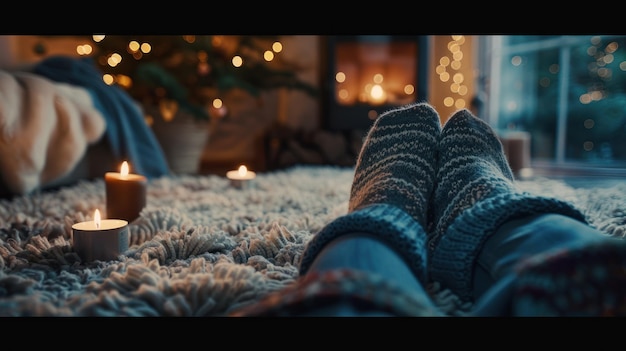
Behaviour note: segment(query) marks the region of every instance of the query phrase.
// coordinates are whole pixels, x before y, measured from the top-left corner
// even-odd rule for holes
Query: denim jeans
[[[475,303],[472,315],[479,316],[511,316],[512,292],[516,277],[514,266],[526,257],[536,254],[564,248],[574,248],[600,240],[606,240],[607,236],[587,224],[568,217],[556,214],[542,214],[508,222],[499,228],[483,245],[474,268],[473,276]]]
[[[372,273],[382,276],[395,283],[408,294],[423,296],[424,304],[436,309],[435,303],[430,300],[424,287],[411,270],[406,262],[389,246],[379,239],[367,233],[359,233],[345,235],[333,241],[321,251],[311,266],[308,272],[315,272],[330,271],[338,269],[349,269]],[[309,316],[392,316],[386,312],[373,310],[365,311],[356,309],[351,304],[339,303],[332,306],[322,308],[306,315]]]
[[[475,304],[469,316],[511,316],[512,293],[516,277],[514,267],[521,260],[532,255],[562,248],[572,248],[600,240],[607,240],[606,236],[587,224],[565,216],[556,214],[542,214],[507,222],[495,231],[483,245],[474,268],[474,288]],[[319,255],[309,271],[323,271],[341,268],[347,268],[380,274],[396,282],[412,294],[427,294],[422,282],[418,281],[408,268],[406,264],[391,248],[366,233],[355,233],[345,236],[331,243]],[[373,316],[386,314],[373,311],[365,313],[355,310],[350,306],[338,304],[308,315],[334,315],[349,316],[368,315]]]

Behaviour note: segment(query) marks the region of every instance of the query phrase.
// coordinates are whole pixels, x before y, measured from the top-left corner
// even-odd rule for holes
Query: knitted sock
[[[513,300],[513,315],[518,316],[626,316],[626,242],[619,239],[608,240],[569,250],[563,250],[553,253],[534,256],[528,259],[520,265]]]
[[[431,265],[431,278],[446,285],[463,299],[472,299],[471,288],[473,265],[483,242],[501,225],[509,220],[540,213],[559,213],[584,221],[583,215],[569,204],[560,200],[535,196],[518,191],[513,180],[513,175],[503,152],[502,146],[493,129],[485,122],[464,109],[456,112],[443,127],[439,142],[439,157],[437,179],[438,183],[434,195],[434,209],[435,228],[429,235],[428,248],[432,258]]]
[[[381,114],[374,123],[366,136],[357,161],[349,202],[348,214],[336,219],[323,228],[308,244],[300,263],[300,273],[305,274],[314,259],[326,244],[341,235],[358,232],[367,232],[383,240],[401,254],[419,278],[424,279],[426,275],[426,236],[424,228],[426,224],[428,204],[434,187],[436,148],[441,127],[438,114],[431,106],[425,103],[404,106]]]

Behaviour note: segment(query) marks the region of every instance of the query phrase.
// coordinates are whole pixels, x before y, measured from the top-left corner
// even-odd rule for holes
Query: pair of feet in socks
[[[500,226],[513,219],[544,213],[560,214],[585,222],[584,216],[571,204],[557,199],[532,195],[519,191],[497,135],[489,125],[466,109],[462,109],[453,114],[443,126],[435,109],[427,103],[415,103],[380,114],[367,134],[357,161],[349,199],[348,214],[331,222],[310,241],[301,259],[300,273],[304,274],[323,247],[339,236],[351,233],[369,233],[388,243],[404,258],[420,281],[436,280],[449,287],[463,299],[472,299],[472,273],[474,264],[484,242]]]
[[[442,128],[438,113],[428,103],[418,103],[386,112],[377,119],[367,135],[356,165],[355,176],[350,195],[349,212],[374,204],[383,203],[398,207],[413,217],[428,233],[428,246],[431,250],[456,217],[463,211],[482,199],[495,194],[514,190],[513,175],[505,157],[500,141],[491,127],[465,109],[457,111]]]
[[[490,126],[463,108],[454,114],[442,128],[438,113],[427,103],[416,103],[385,112],[378,117],[366,136],[357,161],[348,205],[348,214],[333,221],[315,236],[308,244],[300,263],[300,273],[304,274],[323,247],[339,236],[350,233],[366,232],[378,237],[393,247],[403,256],[417,277],[424,282],[428,277],[427,258],[432,255],[435,247],[458,215],[483,198],[495,196],[499,193],[511,193],[513,189],[513,176],[506,160],[499,140]],[[448,267],[444,264],[444,271],[462,272],[456,267]],[[475,252],[475,246],[465,250]],[[454,259],[460,265],[471,266]],[[449,252],[444,250],[444,261]]]

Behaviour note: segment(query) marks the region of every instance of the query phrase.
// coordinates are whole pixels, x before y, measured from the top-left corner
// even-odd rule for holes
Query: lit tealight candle
[[[107,218],[122,219],[131,222],[139,217],[141,210],[146,206],[146,193],[147,179],[144,175],[133,174],[129,172],[129,165],[127,161],[123,161],[119,173],[115,172],[107,172],[105,176],[106,198]]]
[[[242,165],[237,169],[239,170],[234,170],[228,171],[226,175],[230,182],[232,186],[240,189],[249,186],[250,182],[256,177],[256,173],[248,170],[246,166]]]
[[[122,253],[128,249],[129,245],[129,232],[126,220],[116,219],[102,219],[99,211],[97,208],[94,213],[94,217],[92,221],[80,222],[72,225],[73,241],[74,251],[85,261],[90,261],[99,260],[104,261],[116,259]]]

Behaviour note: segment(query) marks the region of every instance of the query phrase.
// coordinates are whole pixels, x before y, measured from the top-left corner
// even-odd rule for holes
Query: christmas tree
[[[104,79],[110,84],[117,84],[126,90],[132,97],[145,106],[156,106],[163,101],[173,101],[181,108],[202,119],[210,119],[209,107],[225,93],[233,89],[241,89],[256,97],[264,90],[283,88],[302,90],[314,96],[318,93],[317,88],[299,79],[297,75],[299,66],[279,59],[279,54],[282,50],[282,46],[277,37],[263,36],[185,35],[181,36],[159,35],[108,35],[90,37],[94,51],[90,54],[104,74]]]

